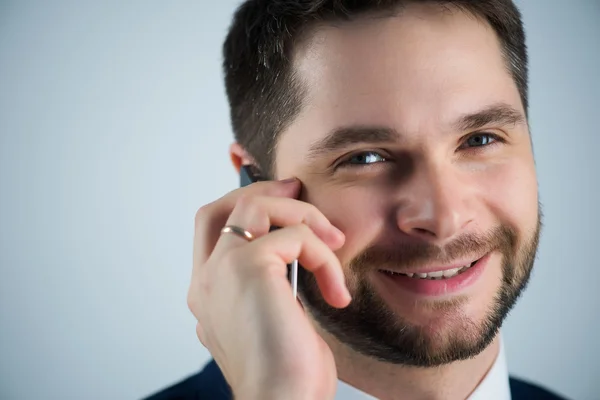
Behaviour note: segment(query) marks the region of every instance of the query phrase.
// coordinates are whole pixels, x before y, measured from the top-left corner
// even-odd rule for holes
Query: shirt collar
[[[467,400],[511,400],[509,378],[506,359],[502,337],[500,337],[500,344],[499,353],[495,360],[493,365],[486,375]],[[335,400],[377,400],[376,398],[363,392],[340,380],[338,380],[337,390]]]
[[[500,336],[500,347],[498,355],[492,367],[471,395],[467,400],[511,400],[509,377],[505,352],[502,338]]]

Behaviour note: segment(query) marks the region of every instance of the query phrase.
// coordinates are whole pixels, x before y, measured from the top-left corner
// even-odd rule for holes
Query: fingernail
[[[348,304],[352,301],[352,297],[347,287],[344,284],[344,288],[346,304]]]
[[[338,237],[343,238],[345,237],[344,233],[339,229],[336,227],[332,225],[332,228],[335,233]]]
[[[288,178],[283,180],[281,180],[278,182],[285,184],[289,184],[297,181],[297,178],[293,177],[292,178]]]

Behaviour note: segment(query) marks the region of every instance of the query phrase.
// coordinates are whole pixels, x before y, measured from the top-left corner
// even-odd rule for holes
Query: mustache
[[[517,234],[515,230],[509,227],[502,225],[481,234],[470,233],[461,235],[446,245],[441,247],[425,241],[414,243],[400,243],[392,245],[375,244],[370,246],[350,261],[349,266],[350,271],[359,273],[387,267],[399,271],[426,264],[448,265],[457,260],[473,256],[474,260],[494,250],[499,250],[503,255],[511,254],[517,243]]]

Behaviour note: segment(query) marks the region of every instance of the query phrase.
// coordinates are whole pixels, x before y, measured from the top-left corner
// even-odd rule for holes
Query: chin
[[[370,263],[365,265],[369,270],[359,279],[352,280],[356,285],[350,289],[354,300],[344,309],[334,309],[324,301],[312,276],[299,272],[302,301],[318,324],[337,339],[359,353],[387,363],[410,366],[433,367],[471,358],[479,354],[494,341],[506,316],[527,284],[533,263],[536,240],[532,240],[530,248],[522,253],[506,246],[503,251],[493,251],[457,261],[443,269],[449,274],[447,281],[439,278],[439,265],[420,267],[418,276],[404,268],[394,271],[371,267],[384,264]],[[457,267],[466,265],[470,265],[458,275],[452,272]],[[509,244],[519,243],[513,240],[505,240]],[[515,258],[520,254],[526,254],[524,258]]]

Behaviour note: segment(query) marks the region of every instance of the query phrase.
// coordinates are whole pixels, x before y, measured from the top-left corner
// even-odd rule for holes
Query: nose
[[[469,200],[469,186],[465,179],[460,178],[460,173],[450,166],[431,165],[416,172],[411,179],[402,186],[396,213],[396,222],[398,227],[403,233],[417,238],[441,243],[451,239],[463,231],[468,224],[473,221],[475,209]]]

